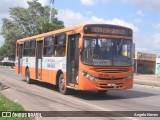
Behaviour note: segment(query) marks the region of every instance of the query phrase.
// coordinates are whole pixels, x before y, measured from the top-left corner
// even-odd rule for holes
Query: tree
[[[27,2],[29,6],[26,8],[18,7],[10,8],[10,11],[9,11],[11,19],[3,18],[2,21],[3,23],[1,33],[5,39],[4,44],[0,49],[0,55],[5,56],[9,55],[10,56],[16,55],[15,54],[15,52],[16,40],[27,37],[43,33],[55,30],[62,28],[64,28],[64,25],[62,21],[58,20],[59,19],[55,17],[58,13],[59,12],[55,9],[52,9],[52,14],[51,23],[49,23],[50,9],[48,6],[43,6],[37,1],[39,0],[32,0],[34,1],[29,1]],[[4,47],[5,45],[5,49],[3,49]]]

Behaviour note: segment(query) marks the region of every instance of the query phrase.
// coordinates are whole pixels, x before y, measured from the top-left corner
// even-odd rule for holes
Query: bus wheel
[[[69,94],[69,89],[67,89],[65,84],[64,75],[62,73],[59,77],[59,89],[60,93],[65,95],[68,94]]]
[[[28,68],[26,71],[26,82],[29,84],[33,83],[32,82],[32,80],[30,78],[30,73]]]
[[[98,93],[102,95],[105,95],[107,91],[108,90],[98,90]]]

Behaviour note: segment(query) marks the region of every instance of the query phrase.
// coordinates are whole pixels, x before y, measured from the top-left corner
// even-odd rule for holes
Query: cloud
[[[47,3],[50,3],[50,0],[37,0],[43,5],[41,6],[45,6],[49,4]]]
[[[160,31],[160,23],[159,23],[155,25],[154,26],[155,29],[159,29]]]
[[[31,0],[0,0],[0,28],[1,30],[2,23],[1,19],[4,18],[9,18],[9,8],[18,7],[28,7],[27,1],[33,1]],[[49,0],[39,0],[39,1],[43,6],[48,4],[49,2]],[[0,34],[0,46],[4,43],[4,39]]]
[[[0,34],[0,47],[3,45],[4,41],[3,35],[2,37]],[[0,22],[0,33],[1,31],[2,24],[0,20]],[[1,16],[0,15],[0,17],[1,17]]]
[[[27,1],[33,1],[31,0],[0,0],[0,17],[1,19],[5,17],[7,17],[8,19],[9,15],[9,8],[18,7],[28,7]],[[49,2],[49,0],[39,0],[39,1],[43,6],[48,4]]]
[[[156,33],[152,35],[144,35],[139,33],[135,33],[134,36],[134,41],[136,44],[136,51],[141,52],[155,53],[160,54],[159,52],[160,50],[160,42],[159,37],[160,39],[160,33]]]
[[[153,44],[152,42],[153,46],[153,50],[155,50],[159,52],[160,50],[160,42],[159,37],[160,39],[160,33],[156,33],[158,34],[154,34],[151,39],[152,41],[153,39]]]
[[[27,7],[28,6],[27,1],[33,1],[31,0],[0,0],[0,15],[2,13],[6,13],[7,12],[8,14],[9,8],[16,7]],[[37,0],[43,5],[47,5],[49,2],[49,0]]]
[[[4,42],[4,39],[1,35],[0,37],[0,48],[2,46]]]
[[[109,2],[111,0],[80,0],[83,5],[91,6],[96,4],[97,3],[104,3],[102,4]]]
[[[94,5],[94,3],[95,5],[94,0],[81,0],[81,2],[82,4],[90,6],[90,5]]]
[[[122,0],[120,1],[130,3],[137,6],[140,6],[141,8],[150,9],[156,10],[160,11],[160,0]]]
[[[138,18],[137,17],[134,21],[137,23],[143,23],[143,20]]]
[[[66,10],[59,10],[58,13],[57,17],[61,20],[64,21],[65,26],[67,27],[76,25],[80,24],[95,23],[107,24],[111,24],[120,25],[132,28],[135,32],[138,32],[139,31],[137,27],[130,23],[127,23],[126,21],[116,18],[114,18],[110,20],[108,20],[110,19],[106,20],[102,18],[99,18],[95,16],[87,17],[83,15],[80,13],[76,13],[69,9],[64,9]]]
[[[64,21],[65,26],[67,27],[76,25],[81,24],[94,23],[98,23],[113,24],[120,25],[132,28],[134,31],[134,35],[133,33],[134,38],[135,39],[133,39],[136,44],[136,51],[152,53],[156,53],[159,54],[160,48],[160,42],[159,37],[160,39],[160,33],[156,33],[152,35],[143,35],[143,34],[139,32],[138,28],[133,24],[117,18],[109,19],[106,20],[102,18],[99,18],[95,16],[87,17],[83,15],[80,13],[76,13],[69,9],[64,9],[66,10],[61,10],[58,12],[58,16],[57,16],[60,20]]]
[[[137,10],[136,13],[138,16],[144,16],[144,12],[143,14],[142,10]]]

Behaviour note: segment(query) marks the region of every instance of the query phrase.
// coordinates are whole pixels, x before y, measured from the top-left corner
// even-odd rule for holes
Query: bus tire
[[[98,90],[98,94],[103,95],[105,95],[108,90]]]
[[[61,94],[65,95],[69,94],[69,90],[66,86],[65,84],[64,75],[62,74],[60,74],[59,77],[58,81],[59,79],[59,90]]]
[[[26,82],[29,84],[33,83],[32,82],[32,80],[30,78],[30,74],[29,69],[26,69]]]

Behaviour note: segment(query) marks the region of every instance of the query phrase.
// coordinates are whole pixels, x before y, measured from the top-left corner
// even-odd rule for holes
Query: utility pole
[[[54,1],[55,0],[50,0],[50,5],[51,3],[50,8],[50,14],[49,23],[51,23],[52,13],[52,8]]]

